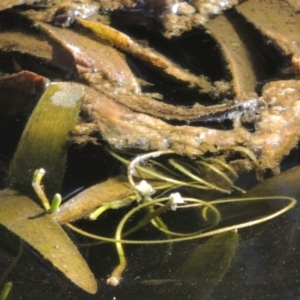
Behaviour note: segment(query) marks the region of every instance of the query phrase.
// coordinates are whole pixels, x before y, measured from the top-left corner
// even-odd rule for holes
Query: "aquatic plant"
[[[2,291],[0,291],[0,300],[6,300],[9,295],[13,285],[12,286],[12,282],[8,282],[4,284]]]
[[[4,11],[1,15],[3,28],[0,48],[14,56],[16,52],[32,57],[38,61],[39,68],[44,63],[51,68],[59,68],[63,75],[54,78],[78,80],[80,84],[65,83],[66,97],[50,97],[52,104],[67,108],[70,104],[71,95],[76,96],[76,105],[81,105],[82,122],[76,126],[77,112],[74,119],[67,117],[61,118],[71,127],[49,125],[51,120],[57,117],[57,110],[51,116],[43,115],[44,122],[31,131],[31,135],[23,135],[26,145],[19,148],[11,165],[7,183],[16,191],[5,190],[0,193],[2,207],[7,211],[1,214],[1,223],[35,247],[37,240],[26,238],[39,227],[46,227],[51,231],[50,245],[60,237],[59,243],[75,248],[59,225],[87,216],[93,221],[109,210],[128,206],[128,210],[121,219],[113,237],[103,237],[90,233],[86,233],[70,224],[70,228],[97,240],[114,243],[120,258],[120,263],[109,278],[108,283],[114,285],[118,284],[126,267],[124,244],[157,244],[195,239],[256,224],[273,218],[291,208],[295,203],[294,199],[287,197],[265,197],[257,196],[217,200],[202,199],[202,192],[214,192],[229,195],[234,191],[243,192],[234,182],[238,174],[247,169],[249,165],[262,172],[268,168],[278,172],[280,160],[299,142],[299,125],[296,118],[299,113],[299,81],[294,80],[272,82],[265,85],[261,94],[255,94],[258,77],[241,34],[233,28],[229,14],[208,20],[210,14],[218,13],[226,8],[206,0],[206,13],[199,18],[203,1],[194,1],[192,5],[182,0],[174,6],[172,1],[164,1],[164,9],[151,6],[164,26],[165,36],[178,35],[183,31],[205,23],[204,32],[214,39],[221,50],[232,78],[231,82],[213,82],[203,75],[193,74],[155,50],[146,46],[112,27],[85,18],[91,16],[82,14],[82,7],[93,14],[99,11],[91,5],[83,6],[78,3],[58,6]],[[59,191],[65,167],[66,143],[71,129],[76,142],[99,142],[92,134],[97,133],[115,149],[121,150],[120,154],[109,152],[127,166],[127,178],[121,175],[87,189],[59,208],[61,197],[56,193],[51,204],[47,197]],[[294,41],[298,39],[299,23],[292,8],[281,1],[265,0],[243,1],[236,9],[237,13],[258,28],[264,37],[290,59],[292,67],[299,69],[298,48]],[[214,99],[222,99],[222,103],[205,106],[197,100],[192,107],[175,105],[161,101],[162,95],[145,93],[142,86],[122,57],[111,45],[142,61],[174,81],[196,89]],[[271,200],[291,201],[285,207],[262,217],[223,227],[220,206],[225,203],[232,207],[239,203],[266,201]],[[166,215],[178,218],[178,210],[192,209],[202,225],[191,232],[173,230]],[[4,88],[14,81],[13,94],[20,81],[28,79],[37,92],[36,82],[48,85],[50,80],[24,70],[16,74],[1,77]],[[85,286],[74,267],[72,272],[60,268],[68,277],[88,292],[95,293],[97,289],[95,280],[84,261],[77,269],[85,268],[89,280]],[[128,236],[149,224],[165,235],[166,239],[136,241]],[[33,181],[34,189],[41,200],[46,213],[28,197],[31,177],[27,172],[42,167],[47,171],[46,194],[40,184],[45,173],[42,168],[36,171]],[[41,138],[41,145],[35,139],[54,127],[62,127],[61,137],[49,133],[53,141],[61,141],[53,148]],[[29,25],[24,25],[31,35],[16,35],[14,23],[11,30],[11,14]],[[220,121],[231,119],[232,127],[217,129],[208,123],[215,120]],[[150,152],[125,159],[127,147]],[[4,113],[24,112],[18,104],[12,104],[9,96],[9,104]],[[141,210],[144,215],[136,225],[128,228],[129,220]],[[238,153],[247,158],[234,168],[230,157]],[[62,267],[62,260],[55,260],[49,255],[44,255],[44,249],[36,247],[43,256],[52,261],[54,266]],[[33,1],[10,1],[0,6],[0,11],[22,2],[29,4]],[[39,225],[30,227],[28,220],[34,213]],[[21,202],[27,208],[21,213],[15,211]],[[38,236],[42,239],[50,233],[40,230]],[[234,7],[239,1],[228,1],[228,7]],[[281,19],[273,18],[277,11],[281,11]],[[184,194],[186,190],[194,192],[195,197]],[[51,157],[45,158],[54,148],[63,152],[53,151]],[[92,200],[97,192],[102,199]],[[189,10],[188,15],[182,15],[184,8]],[[83,29],[89,31],[89,36],[83,35]],[[203,127],[189,125],[201,122]],[[32,108],[34,104],[25,103],[24,106]],[[167,160],[159,160],[163,156],[170,155]],[[44,47],[46,41],[54,47]],[[177,25],[168,29],[167,23]],[[78,261],[83,258],[76,251]],[[167,22],[167,17],[177,22]],[[109,189],[122,191],[117,194]],[[50,170],[55,165],[57,172]],[[16,230],[23,226],[25,231]]]
[[[113,271],[106,283],[115,286],[119,284],[127,264],[126,256],[123,248],[124,244],[157,244],[179,242],[202,238],[233,230],[236,230],[264,222],[280,215],[289,210],[296,204],[296,200],[290,197],[279,196],[261,197],[237,197],[213,200],[204,200],[181,195],[180,189],[184,187],[191,190],[215,191],[229,195],[234,189],[242,194],[246,192],[235,186],[231,178],[236,176],[234,169],[227,163],[220,158],[200,158],[191,160],[186,158],[174,156],[174,152],[170,150],[158,151],[138,155],[129,160],[107,148],[108,152],[127,166],[128,190],[127,196],[122,199],[112,197],[109,202],[102,203],[101,194],[95,197],[99,198],[98,207],[95,211],[86,215],[91,221],[100,217],[102,213],[110,209],[117,209],[121,207],[131,205],[117,226],[114,237],[99,236],[82,230],[67,222],[67,226],[78,233],[97,241],[115,243],[119,259],[119,264]],[[264,216],[260,216],[255,219],[227,226],[219,225],[223,217],[217,205],[257,202],[262,201],[277,201],[288,201],[286,206]],[[178,218],[176,211],[183,209],[193,209],[202,221],[199,229],[192,232],[178,232],[169,228],[163,217],[164,213],[173,211],[174,219]],[[144,227],[151,223],[156,229],[166,235],[166,239],[148,240],[140,240],[128,239],[129,235]],[[89,198],[88,191],[83,191],[81,196],[72,198],[61,206],[61,211],[68,209],[70,221],[78,218],[71,207],[80,207],[84,198]],[[136,224],[124,230],[128,222],[138,211],[144,211],[144,216]],[[233,149],[246,154],[256,162],[252,153],[241,148]],[[53,215],[59,221],[60,208]],[[168,156],[168,160],[157,161],[163,156]],[[200,166],[205,166],[205,172],[201,171]],[[40,178],[35,184],[40,187]],[[44,176],[43,172],[39,175]],[[36,194],[41,195],[40,191]]]

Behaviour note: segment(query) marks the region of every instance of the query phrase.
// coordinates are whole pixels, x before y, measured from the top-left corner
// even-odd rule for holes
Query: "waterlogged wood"
[[[286,0],[293,8],[296,13],[299,13],[300,11],[300,4],[299,0]]]
[[[252,109],[256,110],[263,105],[262,102],[254,98],[245,99],[245,94],[239,99],[221,104],[217,104],[209,106],[205,106],[195,102],[192,108],[188,107],[168,104],[156,99],[152,96],[145,94],[132,94],[120,95],[106,92],[107,95],[116,102],[134,111],[161,118],[167,120],[178,120],[192,123],[194,122],[219,120],[228,119],[234,119],[234,117],[238,111],[243,111],[246,113]],[[240,88],[238,94],[243,94],[246,90]],[[100,92],[103,91],[101,86],[94,87]],[[248,91],[250,91],[249,87]]]
[[[19,5],[24,3],[24,0],[2,0],[0,3],[0,11],[6,9],[7,9],[15,5]]]
[[[84,89],[82,85],[71,83],[56,83],[49,86],[39,101],[30,118],[24,130],[10,166],[7,181],[7,186],[28,195],[33,193],[31,183],[35,169],[44,168],[47,173],[45,177],[45,187],[46,193],[50,198],[56,193],[60,191],[61,184],[64,173],[67,150],[70,138],[70,132],[76,124],[81,103],[82,98],[84,94]]]
[[[279,171],[278,166],[283,157],[289,154],[291,150],[297,146],[300,138],[300,125],[298,116],[300,112],[300,80],[283,80],[268,83],[263,87],[262,96],[268,105],[267,109],[263,110],[260,115],[260,120],[256,124],[255,131],[251,136],[246,145],[249,148],[259,157],[261,169],[271,168],[275,173]]]
[[[50,63],[52,59],[52,46],[37,36],[34,31],[31,31],[24,27],[21,33],[19,29],[13,29],[9,28],[9,30],[1,29],[0,36],[0,44],[1,50],[5,53],[9,53],[9,52],[25,54],[39,59],[46,63]],[[18,16],[12,15],[17,19]]]
[[[259,161],[262,170],[269,168],[276,172],[281,159],[291,151],[297,144],[300,138],[300,133],[298,117],[300,111],[299,100],[299,90],[300,84],[298,80],[286,80],[270,82],[264,86],[261,97],[249,102],[249,123],[255,122],[255,132],[250,132],[238,123],[232,130],[222,130],[192,126],[174,126],[146,114],[133,112],[118,104],[110,98],[92,91],[86,95],[82,109],[90,117],[89,121],[93,120],[94,130],[99,132],[108,143],[117,149],[136,148],[148,151],[160,149],[172,149],[178,154],[185,154],[189,156],[201,155],[207,152],[215,152],[219,149],[229,149],[234,146],[242,145],[254,152]],[[76,135],[80,136],[79,142],[83,140],[86,133],[81,134],[80,125],[76,128]],[[258,113],[259,119],[253,120]],[[251,115],[251,108],[255,109]]]
[[[0,113],[6,115],[11,115],[19,113],[27,113],[32,110],[36,103],[38,99],[44,91],[51,81],[37,74],[31,72],[25,71],[21,71],[21,72],[11,75],[0,77]]]
[[[212,20],[207,22],[204,26],[208,29],[208,31],[219,44],[222,50],[222,53],[227,62],[230,72],[233,78],[232,83],[237,97],[243,96],[242,95],[247,92],[253,92],[254,94],[256,85],[256,78],[250,58],[249,54],[245,46],[234,27],[231,23],[228,18],[223,15],[219,16]]]
[[[10,231],[18,236],[41,254],[44,258],[48,260],[69,279],[78,286],[89,293],[93,294],[97,292],[97,284],[95,279],[88,266],[76,247],[58,223],[31,199],[12,190],[5,189],[0,192],[0,224],[4,226]]]
[[[294,13],[295,9],[285,1],[273,0],[249,0],[251,1],[246,1],[242,4],[236,7],[237,11],[241,14],[259,30],[263,35],[267,37],[282,51],[284,55],[292,57],[292,61],[296,68],[300,71],[300,48],[299,44],[300,42],[299,38],[300,24],[300,15]],[[299,8],[299,0],[298,3]]]
[[[26,0],[28,1],[24,0],[1,0],[0,3],[0,11],[6,9],[11,8],[12,6],[24,4],[31,4],[35,2],[39,2],[41,0]]]
[[[76,22],[81,26],[89,30],[99,38],[110,43],[116,47],[136,57],[158,69],[164,72],[170,76],[176,79],[186,83],[192,87],[197,87],[204,93],[212,93],[216,92],[215,89],[207,79],[203,76],[196,76],[181,68],[161,54],[152,49],[143,46],[139,44],[133,40],[128,36],[112,28],[99,22],[89,21],[78,18],[77,17]]]
[[[109,45],[95,41],[84,35],[75,32],[65,28],[60,28],[36,21],[34,26],[46,35],[49,40],[69,52],[72,56],[76,63],[77,71],[81,77],[91,84],[107,84],[112,83],[115,88],[119,87],[125,90],[136,92],[140,92],[140,87],[137,80],[128,66],[122,54],[120,53]],[[34,20],[35,16],[29,15],[28,17]]]
[[[1,21],[3,22],[0,34],[0,47],[1,51],[11,56],[20,67],[53,78],[75,78],[77,75],[76,64],[71,54],[61,47],[50,41],[45,40],[42,34],[30,28],[23,26],[21,30],[17,27],[14,29],[13,24],[9,24],[12,17],[16,23],[22,24],[22,19],[19,14],[11,13],[0,17]],[[30,62],[28,64],[28,58],[30,58]]]

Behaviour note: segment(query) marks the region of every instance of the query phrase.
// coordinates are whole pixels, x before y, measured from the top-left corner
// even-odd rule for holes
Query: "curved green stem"
[[[62,198],[60,194],[56,193],[54,196],[52,201],[49,210],[47,210],[47,213],[51,214],[57,211],[59,208],[62,201]]]
[[[226,189],[224,189],[216,185],[212,184],[205,180],[195,175],[189,171],[184,167],[178,163],[173,159],[170,159],[169,162],[172,166],[184,174],[204,185],[211,189],[217,190],[223,193],[227,193],[227,194],[231,193],[231,191]]]
[[[5,283],[0,295],[0,300],[6,300],[9,295],[10,292],[13,284],[11,283],[13,282],[9,282]]]
[[[107,284],[114,286],[117,286],[122,278],[122,274],[125,269],[127,264],[125,254],[123,248],[122,243],[118,242],[117,241],[116,246],[119,259],[119,264],[113,271],[111,275],[107,280]]]
[[[247,201],[261,201],[278,199],[282,200],[286,200],[290,202],[287,206],[263,218],[238,224],[217,229],[195,235],[185,237],[166,239],[168,240],[151,240],[147,241],[135,240],[130,240],[118,238],[117,239],[100,236],[89,233],[77,228],[71,224],[67,224],[68,227],[78,233],[91,238],[102,241],[109,242],[127,244],[160,244],[174,242],[178,242],[192,240],[212,236],[219,233],[226,232],[231,230],[235,230],[251,226],[270,220],[284,213],[293,207],[294,207],[297,202],[294,198],[281,196],[283,197],[272,197],[250,198],[231,199],[221,200],[212,201],[211,204],[225,203]],[[137,211],[141,208],[151,204],[145,203],[136,208],[134,208],[122,219],[122,223],[121,227],[123,227],[125,222]],[[191,198],[184,198],[184,201],[188,202],[199,203],[199,200]],[[161,199],[157,200],[153,200],[152,204],[158,203],[162,201]]]
[[[20,239],[20,242],[19,249],[17,255],[14,259],[10,265],[3,273],[0,279],[0,285],[2,285],[4,283],[5,279],[15,266],[19,260],[23,252],[23,243]]]
[[[93,212],[88,215],[88,219],[93,221],[97,219],[102,213],[111,208],[111,205],[109,204],[105,205],[104,205],[100,207]]]
[[[235,188],[235,189],[240,191],[244,193],[245,193],[245,191],[235,186],[232,180],[223,172],[218,168],[214,166],[213,165],[206,162],[200,160],[200,161],[196,162],[199,164],[197,165],[202,165],[210,169],[216,174],[217,174],[225,180],[231,188]]]
[[[46,173],[44,169],[36,169],[33,176],[32,185],[34,190],[40,200],[46,211],[47,211],[51,208],[50,203],[42,187],[41,182],[45,174]]]
[[[251,159],[258,170],[260,169],[260,166],[258,161],[253,152],[249,149],[245,147],[241,146],[235,146],[231,148],[233,150],[237,152],[239,152],[244,154],[250,158]]]
[[[218,158],[201,158],[202,160],[203,161],[211,163],[210,162],[217,164],[218,164],[224,168],[225,169],[229,171],[234,177],[236,180],[238,177],[238,175],[234,169],[234,168],[224,161],[222,159]]]

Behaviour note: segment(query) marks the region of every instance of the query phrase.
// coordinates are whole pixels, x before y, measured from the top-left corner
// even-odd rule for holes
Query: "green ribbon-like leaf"
[[[37,204],[31,199],[12,190],[5,189],[0,192],[0,223],[30,245],[46,259],[50,261],[53,265],[67,276],[74,283],[89,293],[96,293],[97,289],[97,284],[88,266],[76,247],[59,224]]]
[[[45,184],[46,194],[52,198],[55,193],[59,192],[64,174],[66,158],[70,136],[70,132],[76,124],[81,102],[84,95],[84,89],[82,85],[71,83],[56,83],[50,85],[42,96],[32,114],[24,130],[10,166],[6,185],[14,190],[6,189],[0,192],[0,223],[23,240],[40,253],[42,257],[48,260],[68,278],[74,283],[89,293],[97,293],[97,283],[87,264],[75,246],[58,223],[37,204],[31,198],[36,198],[31,183],[34,171],[41,168],[46,169]]]

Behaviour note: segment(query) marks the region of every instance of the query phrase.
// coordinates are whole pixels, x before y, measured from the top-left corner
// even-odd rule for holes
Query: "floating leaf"
[[[50,261],[53,265],[67,276],[74,283],[89,293],[96,293],[97,289],[97,284],[94,277],[85,261],[82,257],[78,250],[58,223],[53,220],[51,216],[47,213],[31,199],[12,190],[5,189],[0,192],[0,223],[27,243],[36,250],[46,259]]]

